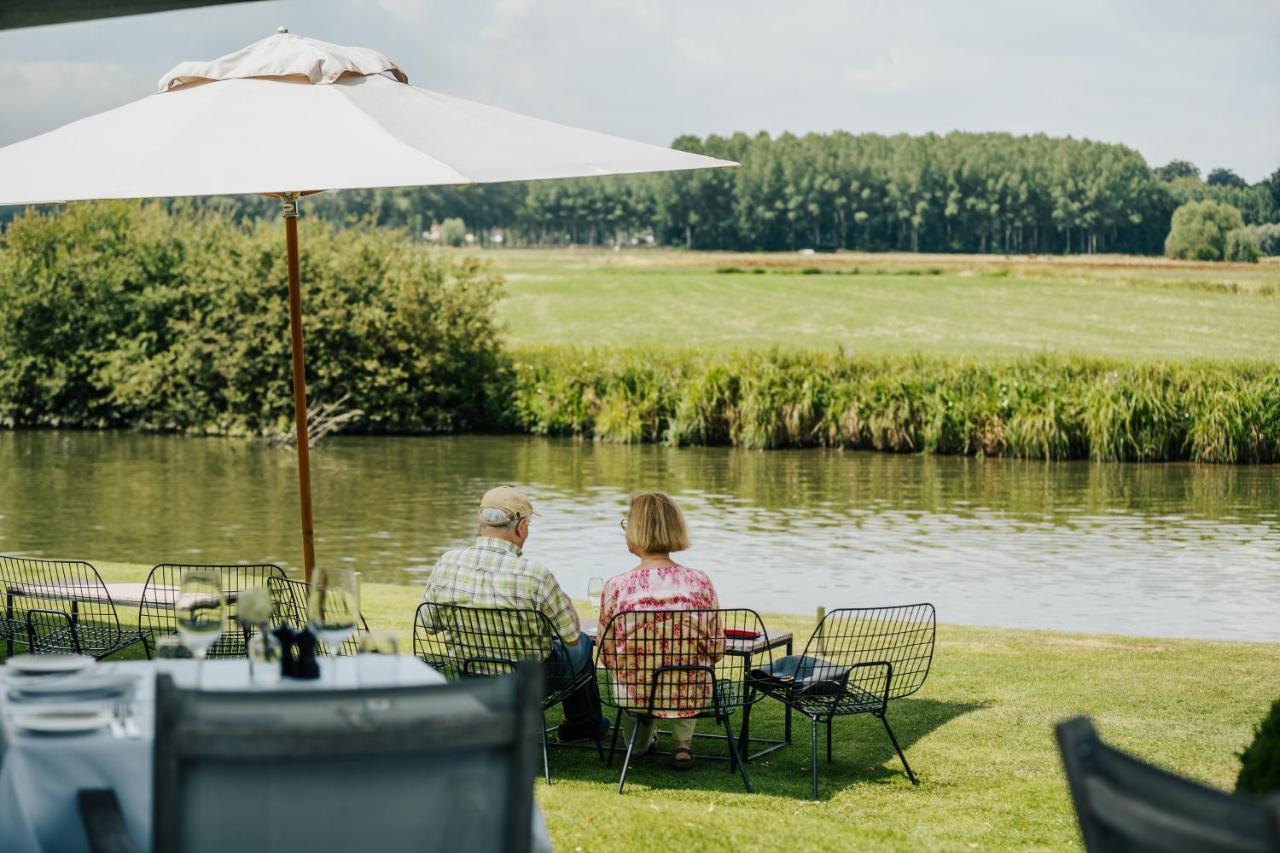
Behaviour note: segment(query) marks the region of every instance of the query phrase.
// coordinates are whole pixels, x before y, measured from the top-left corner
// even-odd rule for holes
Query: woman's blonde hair
[[[678,505],[670,496],[662,492],[647,492],[634,496],[631,503],[626,528],[626,541],[634,551],[644,554],[669,553],[687,550],[690,546],[689,534],[683,514]]]

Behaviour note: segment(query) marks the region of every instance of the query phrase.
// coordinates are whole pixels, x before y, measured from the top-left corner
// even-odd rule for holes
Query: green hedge
[[[178,206],[171,212],[156,204],[112,202],[69,205],[51,214],[26,213],[12,222],[0,243],[0,423],[15,426],[119,426],[224,433],[268,433],[292,422],[284,234],[279,222],[241,226],[225,215]],[[431,254],[400,232],[364,227],[342,229],[304,218],[300,229],[308,377],[311,401],[333,401],[350,393],[349,407],[366,413],[352,428],[367,430],[434,431],[485,427],[502,416],[490,408],[494,379],[501,381],[504,365],[491,308],[500,294],[500,282],[473,260],[448,260]]]
[[[1206,365],[1148,364],[1128,365],[1093,359],[1044,356],[1018,360],[957,361],[911,357],[862,359],[831,353],[754,352],[720,356],[693,352],[562,349],[521,350],[515,354],[514,420],[520,429],[538,434],[576,434],[617,442],[665,442],[676,445],[729,444],[748,448],[843,447],[890,451],[1118,461],[1193,460],[1211,462],[1270,462],[1280,460],[1280,364]]]

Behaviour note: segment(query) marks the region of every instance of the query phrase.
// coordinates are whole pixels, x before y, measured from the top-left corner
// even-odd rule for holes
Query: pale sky
[[[759,131],[945,132],[950,130],[1036,132],[1122,142],[1138,149],[1154,167],[1174,158],[1190,159],[1204,171],[1225,165],[1252,182],[1280,167],[1280,0],[1074,0],[918,0],[914,2],[791,0],[271,0],[263,2],[0,33],[0,145],[145,96],[165,71],[181,60],[214,58],[272,33],[276,26],[337,43],[375,47],[402,65],[415,85],[578,126],[666,145],[680,133]]]

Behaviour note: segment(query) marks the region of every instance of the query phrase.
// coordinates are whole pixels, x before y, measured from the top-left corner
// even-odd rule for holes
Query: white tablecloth
[[[87,853],[88,845],[77,810],[76,791],[86,788],[110,788],[115,790],[131,837],[143,852],[150,851],[154,682],[157,662],[134,661],[97,664],[98,670],[141,675],[133,708],[142,737],[131,739],[114,737],[109,730],[79,735],[34,735],[17,731],[4,714],[0,746],[0,848],[7,853]],[[338,662],[336,677],[327,672],[317,681],[286,681],[257,689],[304,690],[401,685],[443,684],[445,678],[413,656],[344,658]],[[245,689],[250,686],[247,660],[215,660],[206,662],[202,689]],[[191,687],[195,685],[195,661],[169,660],[160,663],[180,686]],[[535,806],[535,848],[551,849],[540,811]],[[7,710],[6,690],[0,689],[0,711]]]

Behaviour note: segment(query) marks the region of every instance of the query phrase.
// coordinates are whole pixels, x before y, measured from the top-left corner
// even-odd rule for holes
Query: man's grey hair
[[[488,507],[480,510],[480,529],[502,531],[507,532],[514,531],[521,519],[518,515],[496,507]]]

